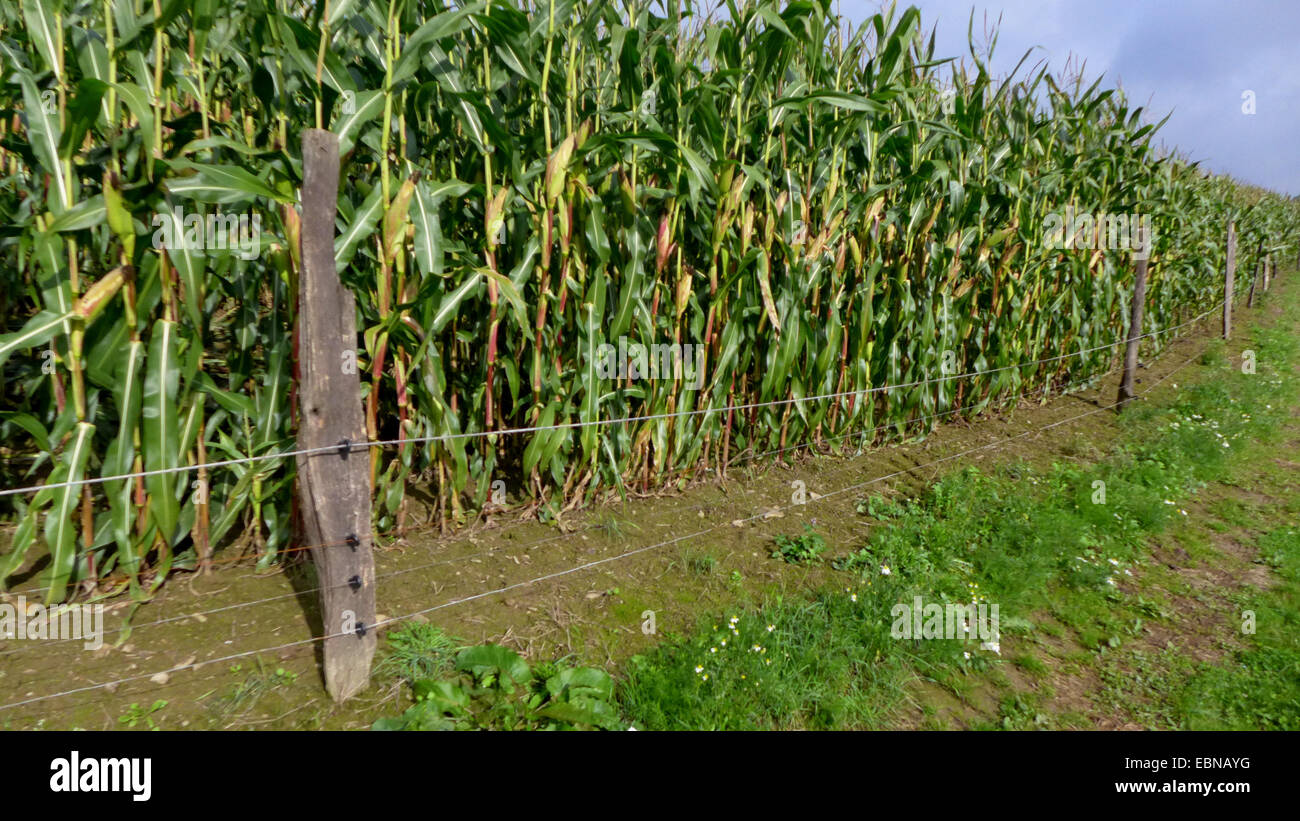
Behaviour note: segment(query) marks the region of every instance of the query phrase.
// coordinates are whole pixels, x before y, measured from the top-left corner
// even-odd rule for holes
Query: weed
[[[401,717],[376,720],[374,730],[532,729],[621,729],[623,725],[613,701],[615,683],[605,671],[553,662],[530,667],[519,655],[504,647],[490,644],[462,649],[455,658],[455,677],[447,679],[420,679],[412,685],[415,702]]]
[[[823,537],[810,526],[805,524],[803,534],[797,537],[779,536],[775,539],[776,549],[770,556],[788,563],[796,564],[817,563],[822,561],[820,554],[826,549],[826,543]]]
[[[147,708],[143,708],[137,703],[130,704],[125,714],[119,717],[118,722],[129,728],[133,728],[142,723],[150,730],[157,730],[161,728],[153,721],[153,715],[166,707],[168,702],[164,700],[157,700]]]
[[[386,653],[374,669],[377,676],[393,676],[411,684],[424,679],[438,678],[451,672],[454,668],[454,655],[465,646],[459,639],[447,635],[441,628],[426,623],[412,622],[388,635]]]

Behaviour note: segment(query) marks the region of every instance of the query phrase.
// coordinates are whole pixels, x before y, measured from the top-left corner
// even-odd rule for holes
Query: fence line
[[[870,429],[842,434],[816,442],[808,442],[737,458],[737,462],[728,463],[729,468],[740,462],[750,462],[773,454],[809,448],[822,443],[857,436],[863,437],[904,424],[934,420],[977,407],[987,400],[980,400],[941,412],[919,416],[902,422],[887,423]],[[329,587],[317,587],[158,620],[129,627],[133,630],[281,600],[295,596],[342,588],[348,585],[336,585]],[[498,549],[489,550],[452,559],[441,560],[376,575],[376,580],[410,573],[425,569],[490,556]],[[600,525],[592,525],[513,547],[526,550],[571,535],[598,529]],[[1116,372],[1121,367],[1117,365],[1100,374],[1089,376],[1069,384],[1059,389],[1062,395],[1089,383],[1106,377]],[[299,552],[318,547],[342,546],[349,543],[345,540],[319,544],[297,546],[280,550],[281,554]],[[393,530],[377,534],[377,538],[422,532],[432,526],[427,525]],[[40,645],[31,645],[0,652],[1,657],[34,649]],[[1027,391],[1005,400],[1005,404],[1010,404],[1032,396]],[[49,588],[30,588],[20,591],[10,591],[12,595],[23,595],[44,590]],[[687,513],[711,506],[707,503],[685,508],[680,512]],[[215,564],[242,560],[244,556],[214,560],[209,564]],[[511,531],[534,522],[522,522],[518,525],[501,530],[497,534]],[[107,631],[107,635],[123,632],[125,627]],[[80,639],[62,639],[47,644],[63,643]]]
[[[298,596],[345,588],[347,584],[322,586],[165,618],[130,626],[130,631],[263,604]],[[376,574],[376,581],[421,570],[490,556],[501,548],[492,549],[451,559],[440,560],[408,568]],[[566,533],[561,533],[520,545],[510,546],[516,550],[525,550],[572,535],[598,529],[600,525],[592,525]],[[941,412],[915,417],[904,424],[940,418],[979,406],[985,399]],[[68,638],[0,651],[0,658],[45,646],[77,641],[82,639]],[[844,434],[823,441],[832,441],[853,436],[865,436],[895,427],[900,423],[894,422],[871,429]],[[334,547],[347,545],[347,540],[313,545],[302,545],[280,550],[280,554],[300,552],[318,547]],[[1081,379],[1062,388],[1063,393],[1114,373],[1119,367],[1115,366],[1101,374]],[[806,442],[800,444],[749,456],[747,462],[776,453],[807,448],[819,443]],[[425,525],[377,534],[379,538],[401,534],[421,532],[432,525]],[[680,513],[690,513],[712,505],[708,503],[681,509]],[[11,595],[23,595],[48,588],[31,588],[20,591],[11,591]],[[1032,395],[1025,391],[1006,401],[1017,402]],[[126,631],[127,627],[105,631],[104,635],[113,635]],[[210,564],[242,560],[244,556],[229,559],[213,560]],[[494,534],[509,532],[515,528],[511,527]],[[520,526],[533,523],[524,521]]]
[[[568,575],[698,537],[734,523],[714,525],[694,532],[527,580],[385,619],[368,626],[369,630],[391,625],[433,612]],[[287,642],[279,645],[241,652],[150,673],[144,673],[1,704],[0,711],[48,700],[152,678],[161,674],[170,674],[265,653],[276,652],[330,639],[346,637],[353,634],[346,631]],[[1017,440],[1118,407],[1117,401],[1062,420],[919,465],[912,466],[839,489],[808,500],[807,504],[836,496],[892,478],[938,465],[979,451],[996,449]],[[1209,349],[1209,344],[1134,397],[1145,400],[1150,392]],[[773,509],[767,507],[763,512],[736,521],[746,523],[769,516]],[[776,509],[785,510],[796,505],[787,505]]]
[[[295,450],[181,466],[0,490],[0,497],[37,492],[45,490],[180,473],[307,455],[350,452],[373,447],[398,446],[561,430],[566,430],[740,411],[842,398],[856,397],[1020,369],[1084,355],[1130,343],[1130,338],[1126,337],[1110,343],[1066,354],[984,370],[903,383],[796,398],[792,397],[770,401],[584,422],[571,422],[548,426],[534,426],[387,440],[343,441],[337,445]],[[1225,303],[1221,301],[1196,317],[1174,326],[1134,337],[1139,340],[1166,334],[1195,323],[1217,311]]]
[[[865,436],[902,425],[908,425],[921,420],[936,419],[976,407],[990,400],[981,400],[939,413],[914,417],[912,419],[891,423],[860,431],[852,431],[815,441],[801,443],[756,454],[742,453],[727,463],[726,468],[729,469],[739,464],[747,464],[763,457],[816,446],[826,442],[833,442],[854,436]],[[131,478],[167,472],[175,472],[243,462],[261,459],[282,458],[310,451],[294,451],[242,460],[228,460],[224,463],[209,463],[164,470],[82,480],[83,483]],[[338,540],[333,542],[285,548],[277,552],[277,554],[293,553],[318,547],[340,546],[350,544],[350,540]],[[1118,367],[1113,367],[1107,371],[1081,379],[1059,390],[1065,393],[1091,381],[1103,378],[1115,372]],[[1173,331],[1199,321],[1218,309],[1223,303],[1219,306],[1215,306],[1195,318],[1163,330],[1145,335],[1152,336]],[[1081,355],[1126,343],[1127,339],[1072,354],[1059,356],[1052,359],[1062,359],[1070,356]],[[418,532],[424,528],[417,527],[391,530],[384,533],[376,534],[376,538],[399,535],[412,532]],[[718,472],[718,468],[701,468],[690,467],[676,470],[673,474],[678,476],[697,470],[704,472]],[[22,595],[45,591],[52,586],[46,586],[6,592],[16,595]],[[244,560],[243,556],[208,560],[208,566]],[[1008,366],[975,374],[993,373],[1015,367],[1023,367],[1053,360],[1039,360],[1020,366]],[[425,439],[395,440],[367,443],[371,445],[383,445],[401,441],[411,443],[429,440]],[[0,496],[38,489],[36,485],[28,488],[22,488],[0,491]],[[873,390],[900,388],[918,384],[929,384],[925,382],[896,386],[886,386]],[[779,400],[778,403],[787,403],[793,401],[815,401],[820,397],[807,397],[801,400]],[[969,377],[972,373],[947,377],[932,382]],[[1031,394],[1022,393],[1002,402],[1017,401]],[[726,407],[716,410],[720,412],[741,409],[745,406],[737,406],[733,408]],[[71,483],[40,486],[53,488],[71,484]],[[519,525],[510,527],[504,532],[533,522],[523,522]],[[509,430],[496,431],[501,434],[516,432]],[[119,577],[117,581],[126,581],[126,577]],[[611,423],[631,420],[610,420]],[[337,448],[329,448],[329,452],[334,452]],[[363,443],[354,443],[357,447]],[[596,423],[578,423],[582,424],[598,424]],[[863,392],[852,392],[855,395]]]
[[[736,461],[728,463],[728,468],[740,463],[749,463],[770,455],[809,448],[822,444],[856,436],[865,437],[897,426],[938,419],[977,407],[989,400],[981,399],[946,411],[923,415],[901,422],[887,423],[868,430],[849,432],[821,440],[806,442],[760,453],[738,456]],[[323,586],[210,609],[130,626],[132,630],[181,621],[191,618],[278,601],[295,596],[340,589],[349,585]],[[440,560],[409,568],[377,574],[376,579],[387,578],[437,566],[442,566],[492,555],[493,549],[449,560]],[[349,540],[338,540],[333,542],[289,547],[278,551],[278,555],[297,553],[317,548],[335,547],[349,545]],[[1114,366],[1104,372],[1081,379],[1059,389],[1061,395],[1090,382],[1102,379],[1118,370],[1119,366]],[[393,530],[375,535],[380,538],[421,532],[432,525],[427,525]],[[1221,306],[1216,306],[1196,318],[1156,333],[1165,333],[1201,320]],[[556,535],[518,546],[526,550],[571,534]],[[35,646],[25,646],[0,652],[0,657],[35,649]],[[48,586],[8,592],[12,595],[25,595],[46,590]],[[1027,391],[1003,400],[1001,404],[1010,404],[1031,396]],[[244,556],[211,560],[208,566],[244,560]],[[522,522],[499,532],[507,532],[534,522]],[[683,513],[699,510],[710,505],[706,504],[683,509]],[[596,529],[600,525],[592,525],[573,532],[581,533]],[[127,631],[127,626],[108,631],[109,635]],[[717,472],[717,468],[705,468],[706,472]],[[61,643],[77,639],[65,639],[50,643]],[[688,472],[694,468],[683,468],[678,473]],[[125,576],[117,581],[127,581]]]
[[[695,532],[636,549],[514,584],[437,605],[377,622],[373,627],[377,628],[446,608],[560,577],[700,536],[738,522],[745,523],[769,517],[773,509],[768,507],[763,512],[728,523],[714,525]],[[999,448],[1006,444],[1117,407],[1119,401],[1071,417],[1009,437],[969,449],[919,465],[909,467],[808,499],[805,505],[855,490],[892,478],[917,471],[980,451]],[[1164,381],[1203,353],[1203,349],[1137,395],[1143,398]],[[798,505],[791,504],[777,507],[777,511],[785,511]]]

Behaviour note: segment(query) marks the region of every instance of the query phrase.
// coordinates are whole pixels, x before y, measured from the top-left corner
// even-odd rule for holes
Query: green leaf
[[[24,512],[19,508],[21,519],[14,533],[13,540],[8,553],[0,561],[0,590],[7,588],[6,579],[20,568],[28,550],[35,541],[35,536],[40,516],[40,507],[34,504]]]
[[[58,40],[58,31],[55,18],[56,3],[45,0],[23,0],[22,5],[23,18],[26,24],[28,38],[33,44],[57,79],[62,81],[61,59],[62,55]]]
[[[137,122],[136,131],[142,140],[145,156],[152,158],[155,150],[155,117],[150,94],[137,84],[126,82],[118,82],[111,86],[118,93]]]
[[[67,583],[75,566],[80,517],[75,515],[82,496],[82,485],[57,487],[53,492],[53,506],[45,521],[45,539],[52,559],[47,573],[48,587],[46,595],[46,604],[63,601]],[[64,449],[55,482],[79,482],[83,477],[85,467],[90,455],[94,425],[79,421],[73,438]]]
[[[223,204],[241,203],[258,198],[264,198],[284,203],[292,203],[293,199],[271,187],[248,171],[236,166],[198,164],[187,160],[175,159],[168,162],[173,169],[194,171],[190,176],[170,178],[166,183],[168,191],[174,195],[190,197],[201,202]]]
[[[415,196],[411,215],[415,228],[415,256],[422,274],[427,277],[433,274],[440,266],[436,264],[439,259],[441,236],[436,204],[426,182],[422,180],[416,185]]]
[[[457,315],[457,309],[460,303],[481,283],[477,276],[466,277],[464,282],[450,293],[444,296],[430,326],[430,333],[438,333],[453,318]]]
[[[103,194],[96,194],[57,215],[51,222],[47,230],[53,233],[82,230],[104,224],[107,220],[106,202]]]
[[[382,91],[345,92],[343,96],[348,105],[346,110],[341,112],[332,125],[332,131],[338,135],[340,155],[345,155],[354,148],[359,131],[364,125],[378,116],[384,109],[384,96]]]
[[[59,144],[61,133],[57,118],[57,112],[52,104],[48,104],[37,89],[31,73],[25,70],[16,71],[22,90],[28,137],[33,150],[46,172],[52,175],[54,190],[57,194],[58,211],[70,208],[72,201],[70,182],[65,177],[63,165],[60,161]]]
[[[196,377],[195,388],[200,391],[212,396],[221,407],[233,414],[254,418],[257,414],[253,401],[241,394],[223,390],[218,388],[207,373],[201,373]]]
[[[607,702],[588,698],[582,698],[569,702],[557,702],[549,704],[540,710],[538,715],[571,724],[592,726],[610,730],[621,729],[621,720],[616,709]]]
[[[30,319],[22,329],[12,334],[0,335],[0,365],[3,365],[10,355],[19,350],[25,350],[46,343],[64,329],[64,323],[72,316],[71,312],[64,314],[57,314],[50,311],[42,311]]]
[[[206,259],[200,248],[192,247],[192,243],[177,240],[168,246],[168,255],[184,287],[184,297],[182,303],[193,327],[200,339],[205,326],[203,308],[204,304]],[[171,224],[169,235],[173,238],[185,238],[185,228],[177,218],[176,212],[163,209],[155,214],[155,224],[160,220]],[[234,237],[227,237],[227,245],[234,245]]]
[[[142,386],[141,373],[144,362],[144,343],[134,339],[128,345],[125,356],[119,359],[119,366],[113,393],[119,420],[118,436],[106,451],[101,476],[123,475],[131,472],[135,457],[134,436],[142,405]],[[130,485],[130,481],[108,483],[113,486],[120,484]]]
[[[335,239],[334,243],[336,263],[336,269],[340,274],[348,267],[360,244],[373,233],[383,212],[382,189],[381,185],[375,185],[348,225]]]
[[[102,108],[102,99],[109,87],[107,83],[91,77],[86,77],[79,82],[69,108],[67,119],[67,129],[61,137],[59,148],[59,156],[66,159],[72,156],[80,149],[83,138],[99,118]]]
[[[0,421],[8,421],[28,432],[36,442],[41,451],[49,453],[51,449],[48,432],[38,419],[30,414],[10,411],[0,412]]]
[[[465,649],[457,656],[456,669],[469,672],[473,675],[480,678],[491,673],[498,673],[517,683],[525,683],[530,677],[530,669],[527,663],[516,653],[504,647],[493,644],[487,644]]]
[[[177,353],[177,323],[159,319],[153,326],[146,365],[142,405],[142,446],[145,471],[173,469],[180,465],[179,436],[179,409],[176,402],[179,377],[179,363]],[[175,532],[179,510],[174,490],[178,473],[167,473],[146,477],[146,483],[150,496],[150,512],[161,534],[169,543]]]
[[[410,35],[402,45],[401,53],[392,70],[391,81],[394,85],[414,74],[424,53],[424,44],[459,33],[469,25],[469,16],[484,6],[480,1],[453,11],[446,11],[436,15],[425,22]]]

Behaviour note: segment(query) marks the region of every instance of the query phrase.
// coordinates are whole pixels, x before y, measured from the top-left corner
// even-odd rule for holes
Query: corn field
[[[1025,61],[1011,77],[991,77],[982,47],[956,61],[937,55],[916,9],[886,11],[857,26],[835,15],[828,0],[699,7],[689,0],[481,2],[323,0],[16,0],[0,5],[0,368],[0,455],[5,487],[194,466],[196,470],[0,497],[14,530],[0,580],[48,553],[41,583],[55,602],[80,590],[150,596],[172,571],[201,567],[219,552],[273,564],[292,542],[293,458],[203,468],[212,462],[283,453],[294,447],[301,130],[328,127],[342,140],[336,268],[356,299],[366,427],[372,441],[454,437],[369,450],[377,530],[403,528],[412,516],[409,489],[427,487],[435,522],[449,528],[477,516],[502,480],[520,509],[549,519],[592,500],[652,491],[794,442],[827,452],[929,426],[932,415],[963,406],[968,416],[1017,395],[1104,372],[1116,349],[1038,362],[1121,339],[1134,278],[1130,251],[1056,247],[1046,217],[1068,211],[1152,216],[1146,332],[1172,326],[1222,301],[1226,222],[1237,220],[1240,293],[1261,259],[1295,260],[1300,213],[1298,202],[1212,175],[1152,143],[1158,127],[1119,90]],[[596,349],[622,340],[702,349],[702,385],[607,375],[596,366]],[[258,226],[247,254],[203,248],[193,217]],[[872,389],[985,370],[981,375],[866,393]],[[524,435],[462,437],[517,427],[539,428]],[[735,410],[735,406],[838,395]]]

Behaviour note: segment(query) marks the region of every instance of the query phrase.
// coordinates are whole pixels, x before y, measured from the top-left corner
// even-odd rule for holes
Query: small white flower
[[[964,658],[968,660],[971,658],[971,654],[968,652],[964,652],[963,654]]]
[[[704,669],[702,665],[697,665],[694,669],[694,673],[698,674],[702,673]]]
[[[983,642],[980,649],[992,651],[996,654],[1000,655],[1000,642],[998,641]]]
[[[886,565],[881,565],[881,574],[887,576],[891,575],[891,569]]]
[[[774,631],[775,627],[774,625],[769,624],[766,629],[769,633]]]

